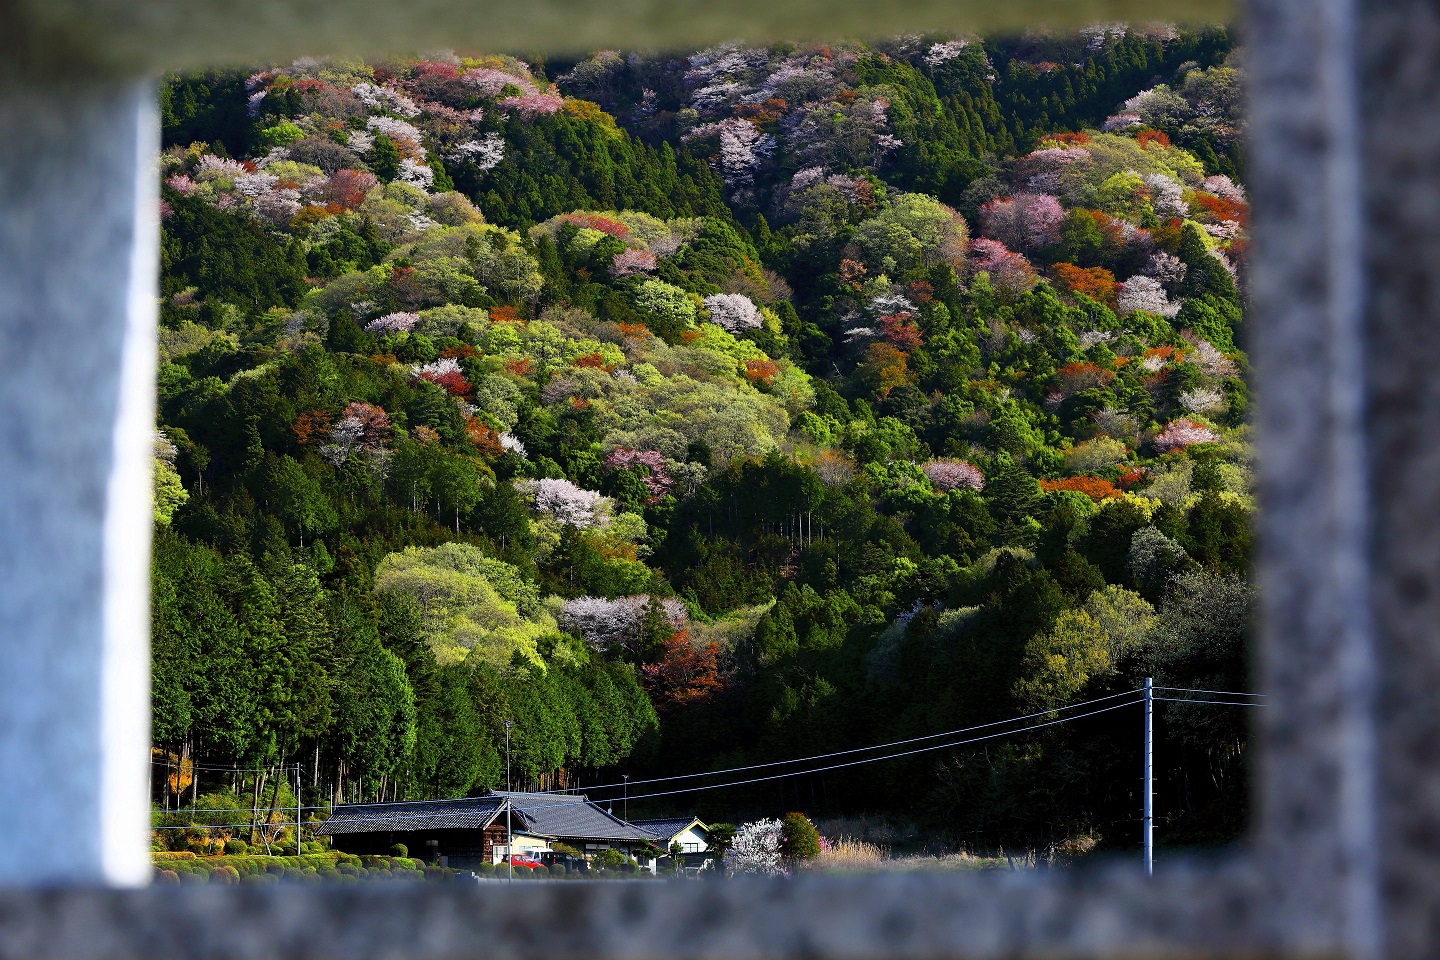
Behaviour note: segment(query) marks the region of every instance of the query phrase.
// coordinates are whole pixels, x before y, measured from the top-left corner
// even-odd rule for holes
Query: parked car
[[[513,854],[510,858],[510,863],[515,866],[522,866],[530,868],[537,868],[542,866],[541,861],[523,854]]]

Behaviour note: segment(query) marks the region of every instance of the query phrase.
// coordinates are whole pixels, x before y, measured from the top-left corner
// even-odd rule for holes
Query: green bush
[[[228,856],[241,856],[249,853],[249,847],[246,842],[237,838],[228,839],[224,844],[224,853]]]
[[[797,861],[807,861],[817,856],[820,851],[818,831],[804,814],[797,812],[786,813],[782,820],[782,833],[780,843],[780,851],[786,858]]]
[[[391,847],[391,853],[393,857],[405,858],[409,856],[408,847],[402,843],[397,843]]]
[[[555,863],[550,865],[549,870],[550,875],[561,877],[565,876],[567,872],[564,864],[560,863]]]
[[[239,883],[239,873],[234,867],[228,866],[222,866],[211,869],[209,876],[209,882],[224,885],[233,885]]]
[[[493,863],[485,862],[479,865],[476,869],[476,872],[482,876],[494,876],[496,867]]]
[[[160,884],[180,884],[179,875],[175,870],[159,870],[155,876],[155,881]]]
[[[172,852],[153,852],[151,856],[153,861],[165,861],[196,860],[196,854],[190,851],[176,851]]]

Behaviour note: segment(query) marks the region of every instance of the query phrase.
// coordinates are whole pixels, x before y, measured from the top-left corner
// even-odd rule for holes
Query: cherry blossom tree
[[[418,313],[396,312],[379,317],[367,324],[366,330],[373,333],[409,333],[420,320]]]
[[[498,103],[502,108],[515,111],[525,117],[531,117],[558,113],[563,105],[563,98],[558,95],[534,92],[505,98]]]
[[[619,277],[629,276],[653,272],[657,267],[657,255],[649,250],[639,250],[627,248],[614,256],[611,262],[610,269],[612,276]]]
[[[646,616],[656,599],[642,594],[611,599],[589,596],[568,600],[562,605],[559,622],[562,629],[578,633],[591,649],[602,654],[623,651],[633,653],[641,637]],[[688,612],[683,602],[672,598],[658,600],[660,614],[669,630],[683,630],[688,623]]]
[[[1036,275],[1027,258],[1021,254],[1010,251],[1003,243],[983,237],[970,244],[973,271],[987,273],[995,289],[1015,296],[1031,289],[1037,281]]]
[[[1004,244],[1011,249],[1037,250],[1058,241],[1060,225],[1065,217],[1065,210],[1053,195],[1041,193],[1019,193],[1010,198],[992,200],[978,211],[983,234]]]
[[[616,447],[607,454],[602,462],[602,469],[609,472],[637,467],[642,467],[648,472],[641,478],[649,494],[647,502],[651,504],[658,503],[670,490],[674,482],[668,475],[663,455],[655,450],[640,450],[624,447]]]
[[[1165,287],[1172,290],[1178,287],[1187,274],[1187,265],[1179,257],[1162,250],[1156,250],[1151,256],[1141,272],[1146,276],[1152,277]]]
[[[925,475],[938,490],[947,492],[963,488],[967,488],[978,491],[983,490],[985,484],[982,472],[975,466],[965,461],[956,459],[937,459],[925,463],[921,469]]]
[[[361,402],[350,402],[345,408],[340,417],[330,426],[327,444],[321,446],[320,455],[334,466],[340,466],[358,451],[378,452],[382,449],[393,433],[393,426],[385,410],[381,407]]]
[[[704,305],[711,315],[711,321],[733,334],[738,334],[747,329],[759,328],[763,323],[757,306],[744,294],[728,294],[722,293],[704,297]]]
[[[1171,422],[1153,439],[1152,444],[1156,452],[1163,455],[1183,449],[1194,444],[1215,442],[1221,439],[1207,427],[1187,418],[1182,418]]]
[[[1144,275],[1138,275],[1120,285],[1117,300],[1117,310],[1122,315],[1137,311],[1142,311],[1169,318],[1177,315],[1181,304],[1169,301],[1164,288],[1158,280]]]
[[[472,164],[482,172],[494,169],[505,157],[505,140],[499,133],[490,132],[475,140],[468,140],[457,145],[453,152],[455,158]]]
[[[724,859],[725,870],[732,875],[784,876],[788,874],[781,851],[781,843],[783,828],[781,821],[774,819],[762,819],[744,824],[737,830]]]
[[[1198,387],[1192,390],[1182,392],[1178,398],[1181,406],[1189,412],[1201,414],[1217,409],[1224,405],[1224,395],[1219,389],[1212,387]]]
[[[934,43],[929,48],[923,58],[926,65],[932,68],[936,68],[949,61],[958,58],[966,47],[970,46],[970,41],[965,39],[956,39],[948,41]]]
[[[537,480],[521,480],[516,482],[516,488],[532,499],[537,509],[548,514],[561,523],[579,529],[587,529],[606,526],[614,501],[596,492],[583,489],[565,479],[545,478]]]

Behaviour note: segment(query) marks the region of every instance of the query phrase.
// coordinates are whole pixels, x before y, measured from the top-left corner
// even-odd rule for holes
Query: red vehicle
[[[529,868],[537,868],[542,866],[542,863],[538,860],[523,854],[513,854],[510,858],[510,863],[514,866],[521,866]]]

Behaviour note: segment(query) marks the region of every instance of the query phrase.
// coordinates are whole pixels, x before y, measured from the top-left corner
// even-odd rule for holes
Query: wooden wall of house
[[[413,831],[381,831],[335,835],[333,839],[335,849],[360,856],[371,855],[388,856],[394,845],[400,843],[406,846],[410,856],[429,860],[434,854],[445,857],[449,866],[464,869],[472,869],[481,863],[493,861],[495,845],[503,846],[505,842],[505,830],[503,826],[492,826],[484,830],[474,829],[419,830]],[[427,843],[432,840],[437,841],[437,847],[431,848]]]

